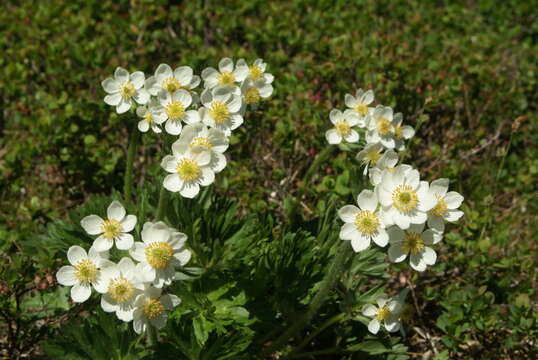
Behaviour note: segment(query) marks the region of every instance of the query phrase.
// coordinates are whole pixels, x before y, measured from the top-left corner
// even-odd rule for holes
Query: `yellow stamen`
[[[97,268],[95,264],[91,261],[87,259],[81,260],[75,265],[75,276],[78,281],[83,284],[88,284],[95,281],[97,276]]]
[[[382,155],[381,154],[381,150],[379,149],[372,149],[372,150],[368,152],[365,156],[366,162],[370,162],[371,164],[375,165]]]
[[[147,319],[153,319],[157,318],[163,313],[165,308],[164,307],[160,300],[156,298],[153,298],[146,300],[143,305],[143,312]]]
[[[370,211],[366,210],[358,213],[355,218],[355,225],[358,231],[362,233],[367,235],[372,234],[376,232],[378,228],[380,223],[379,218],[376,214]]]
[[[120,88],[120,92],[121,96],[125,99],[129,99],[133,97],[135,95],[136,91],[136,90],[133,83],[129,81],[127,81],[123,83]]]
[[[379,322],[384,321],[390,317],[391,313],[388,307],[386,306],[384,306],[378,309],[375,319],[376,318]]]
[[[146,111],[146,112],[143,117],[146,122],[151,125],[155,123],[154,119],[153,118],[152,113],[150,111]]]
[[[213,146],[212,144],[207,137],[196,137],[191,141],[190,146],[191,148],[194,147],[198,146],[206,148],[207,150],[211,150]]]
[[[162,86],[164,89],[170,93],[172,93],[182,88],[182,86],[180,82],[174,77],[170,77],[168,78],[167,78],[163,81]]]
[[[218,124],[222,124],[227,120],[230,118],[230,112],[227,105],[225,103],[218,101],[214,101],[211,105],[209,111],[210,116],[213,118],[215,123]]]
[[[416,254],[420,253],[424,248],[425,247],[424,242],[420,233],[410,232],[409,232],[405,234],[402,244],[402,248],[405,253]]]
[[[220,73],[218,77],[218,84],[221,85],[226,85],[233,86],[235,82],[235,77],[233,73],[228,71],[224,71]]]
[[[377,122],[377,129],[380,136],[387,136],[393,129],[391,122],[387,119],[382,117],[383,118],[379,118]]]
[[[134,293],[134,287],[131,281],[124,277],[120,277],[110,280],[108,288],[108,293],[111,297],[114,300],[118,303],[123,303],[129,301],[133,297]]]
[[[393,191],[392,195],[393,205],[399,210],[403,212],[408,212],[413,210],[417,207],[418,203],[418,196],[415,190],[411,186],[407,185],[400,185]]]
[[[194,160],[186,158],[182,158],[177,166],[176,171],[180,178],[184,181],[192,181],[198,179],[202,171],[200,167]]]
[[[178,102],[174,101],[165,106],[165,111],[167,115],[170,120],[175,121],[180,120],[186,114],[184,105],[180,102]]]
[[[344,137],[348,136],[351,132],[352,129],[351,128],[347,121],[343,120],[342,121],[338,121],[335,125],[336,130],[338,133],[339,134]]]
[[[260,93],[258,89],[254,87],[252,87],[247,90],[245,94],[245,100],[247,104],[252,104],[257,103],[259,102],[261,98]]]
[[[122,226],[120,222],[114,219],[106,219],[108,220],[104,220],[101,226],[101,231],[103,232],[103,236],[108,239],[110,240],[116,238],[121,234],[122,230]]]
[[[394,135],[395,140],[399,140],[403,139],[403,130],[402,126],[397,126],[395,129],[395,137]]]
[[[167,243],[163,242],[155,242],[148,245],[145,249],[145,256],[147,261],[153,268],[160,269],[166,268],[173,255],[173,250],[172,246]]]
[[[263,76],[263,72],[261,68],[257,65],[253,65],[249,67],[249,73],[250,79],[254,80],[254,81],[259,79]]]
[[[442,196],[435,194],[437,201],[436,205],[430,210],[430,214],[434,216],[443,217],[446,213],[448,211],[448,207],[446,202]]]
[[[363,103],[360,103],[355,106],[355,110],[358,114],[362,116],[366,116],[368,113],[368,107],[367,105]]]

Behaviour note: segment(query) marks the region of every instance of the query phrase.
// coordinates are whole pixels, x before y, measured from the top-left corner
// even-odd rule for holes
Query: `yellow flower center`
[[[335,125],[336,130],[340,135],[344,137],[349,135],[351,132],[351,128],[347,121],[343,120],[344,121],[338,121]]]
[[[144,115],[143,117],[146,122],[151,125],[155,123],[154,119],[153,118],[152,113],[149,111],[147,111]]]
[[[95,281],[97,276],[97,268],[95,264],[91,261],[87,259],[81,260],[75,265],[75,276],[78,281],[83,284],[88,284]]]
[[[151,298],[151,299],[146,300],[143,305],[143,312],[146,318],[150,319],[154,319],[159,317],[164,311],[165,308],[162,304],[159,299],[155,298]]]
[[[176,169],[178,176],[184,181],[192,181],[198,179],[202,171],[199,165],[195,161],[191,159],[184,158],[180,160],[180,161]]]
[[[210,116],[213,118],[215,123],[218,124],[222,124],[227,120],[230,118],[230,112],[227,105],[225,103],[218,101],[214,101],[211,105],[209,111]]]
[[[362,116],[366,116],[368,113],[368,107],[367,105],[363,103],[360,103],[355,106],[355,110],[358,114]]]
[[[134,287],[131,281],[124,277],[121,277],[110,280],[107,293],[112,297],[113,301],[114,300],[118,303],[123,303],[129,301],[133,297],[134,293]]]
[[[416,192],[411,186],[407,185],[400,185],[393,191],[392,195],[393,205],[399,210],[403,212],[408,212],[413,210],[417,207],[418,203],[418,197]]]
[[[247,90],[245,94],[245,100],[247,104],[252,104],[257,103],[260,101],[261,97],[258,89],[254,87],[252,87]]]
[[[375,317],[379,322],[384,321],[389,318],[389,316],[392,314],[387,306],[382,306],[384,307],[379,308]]]
[[[376,214],[370,211],[366,210],[358,213],[355,218],[355,225],[358,231],[364,234],[371,234],[376,232],[378,228],[380,223],[379,218]]]
[[[263,72],[261,68],[257,65],[253,65],[249,67],[249,73],[250,79],[254,80],[258,80],[259,79],[263,76]]]
[[[212,144],[207,137],[196,137],[191,141],[190,146],[191,148],[194,147],[198,146],[206,148],[207,150],[211,150],[213,146]]]
[[[228,71],[224,71],[218,75],[218,81],[219,85],[226,85],[233,86],[235,81],[235,77],[233,73]]]
[[[405,253],[416,254],[417,254],[423,250],[425,246],[424,242],[420,233],[410,232],[405,234],[402,244],[402,249],[403,249]]]
[[[446,213],[448,211],[448,207],[446,202],[442,196],[435,194],[437,201],[436,205],[430,210],[430,214],[434,216],[443,217]]]
[[[104,220],[101,226],[101,231],[103,232],[103,236],[108,239],[112,239],[116,238],[120,235],[122,231],[122,227],[120,222],[118,220],[112,219],[106,219],[108,220]]]
[[[186,114],[184,105],[180,102],[174,101],[165,106],[165,111],[167,115],[170,120],[175,121],[179,120]]]
[[[367,162],[369,162],[375,165],[382,155],[381,154],[381,150],[375,149],[370,150],[365,156],[366,163]]]
[[[168,78],[167,78],[163,81],[162,86],[164,89],[170,93],[172,93],[182,88],[182,86],[180,82],[174,77],[170,77]]]
[[[136,91],[136,90],[133,83],[129,81],[127,81],[123,83],[120,88],[120,92],[121,96],[125,99],[129,99],[135,95]]]
[[[397,126],[395,129],[395,134],[394,138],[397,140],[399,140],[403,139],[403,130],[402,126]]]
[[[147,261],[153,268],[160,269],[166,268],[173,255],[173,250],[172,246],[167,243],[163,242],[155,242],[146,246],[145,251],[145,256]]]
[[[379,118],[377,124],[377,129],[380,136],[386,136],[391,132],[393,128],[391,123],[388,119],[384,118]]]

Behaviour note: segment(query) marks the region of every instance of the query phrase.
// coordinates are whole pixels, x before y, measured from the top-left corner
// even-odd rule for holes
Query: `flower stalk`
[[[291,326],[278,338],[268,347],[263,351],[262,356],[270,354],[280,349],[294,336],[308,325],[319,309],[325,302],[331,290],[332,290],[339,279],[348,258],[352,251],[350,251],[350,243],[346,241],[342,243],[338,249],[336,254],[332,261],[328,272],[322,283],[318,292],[313,299],[306,313]]]

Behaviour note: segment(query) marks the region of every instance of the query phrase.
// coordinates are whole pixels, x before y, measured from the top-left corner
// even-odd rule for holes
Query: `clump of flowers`
[[[339,235],[342,240],[351,241],[353,252],[360,252],[369,248],[371,240],[381,247],[388,247],[387,253],[389,262],[398,263],[408,259],[412,269],[420,272],[425,271],[427,267],[435,265],[438,257],[433,247],[442,241],[446,222],[456,222],[464,213],[458,209],[463,201],[463,196],[455,191],[448,191],[449,179],[439,179],[430,183],[421,179],[419,171],[410,165],[401,163],[398,151],[405,150],[405,141],[413,137],[415,132],[411,126],[402,124],[404,116],[400,113],[394,114],[393,109],[384,105],[371,106],[374,100],[374,91],[358,89],[355,96],[346,95],[345,102],[348,108],[344,114],[334,108],[330,113],[330,119],[336,128],[327,131],[326,136],[329,144],[337,144],[344,140],[355,143],[364,138],[365,144],[355,157],[364,167],[364,175],[368,175],[373,190],[364,189],[357,198],[358,207],[354,205],[347,205],[338,210],[339,217],[344,222]],[[381,297],[376,300],[377,306],[368,303],[363,309],[363,314],[372,319],[368,325],[369,331],[376,334],[382,326],[389,332],[397,331],[400,327],[401,310],[406,308],[404,302],[406,291],[396,299]]]

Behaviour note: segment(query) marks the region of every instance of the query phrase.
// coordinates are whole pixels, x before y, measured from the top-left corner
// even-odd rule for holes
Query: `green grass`
[[[417,167],[426,179],[450,177],[452,188],[465,196],[463,221],[449,227],[436,265],[420,276],[404,267],[389,267],[394,290],[408,283],[415,285],[416,322],[407,328],[407,338],[403,340],[412,356],[420,357],[422,353],[438,354],[438,359],[531,359],[538,331],[536,314],[538,207],[536,200],[538,168],[537,64],[538,30],[536,7],[532,2],[487,0],[440,2],[420,1],[215,1],[3,1],[0,19],[0,248],[5,276],[0,285],[1,301],[33,284],[45,294],[56,289],[51,276],[63,260],[48,258],[34,263],[35,247],[26,245],[39,238],[53,219],[67,219],[67,213],[91,197],[122,190],[129,125],[101,100],[105,95],[99,83],[119,66],[151,74],[159,63],[192,66],[198,74],[207,66],[215,66],[221,57],[264,58],[275,78],[273,97],[245,119],[245,125],[232,136],[228,166],[213,186],[217,195],[238,201],[240,214],[271,213],[276,222],[294,226],[324,216],[331,198],[347,204],[357,192],[354,154],[336,149],[327,154],[324,133],[330,126],[327,113],[334,107],[344,109],[344,96],[359,87],[374,89],[377,101],[404,113],[404,121],[418,128],[405,159]],[[154,159],[159,156],[160,138],[145,135],[134,168],[140,182],[156,183],[160,172]],[[43,315],[51,325],[44,330],[27,318],[28,336],[42,341],[35,344],[27,338],[26,353],[40,354],[42,347],[58,328],[58,314],[65,314],[68,304],[55,304],[57,313]],[[325,157],[310,171],[310,166],[322,151]]]

